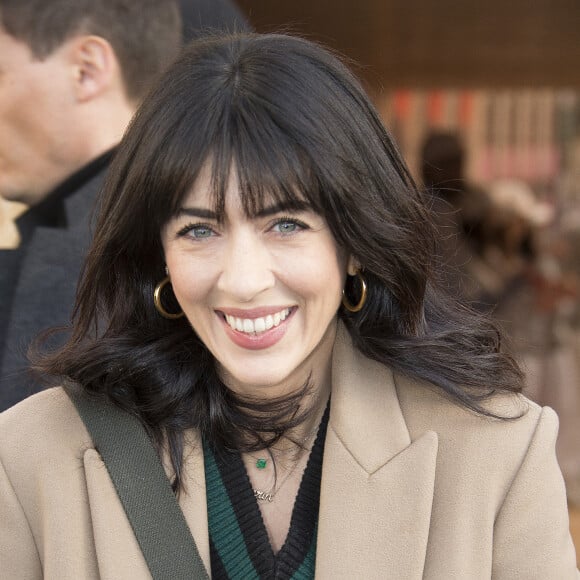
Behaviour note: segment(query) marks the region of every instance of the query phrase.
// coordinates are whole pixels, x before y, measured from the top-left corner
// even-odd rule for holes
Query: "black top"
[[[15,221],[24,242],[33,232],[36,227],[45,227],[64,228],[68,227],[65,208],[65,200],[72,195],[109,165],[115,151],[114,149],[106,152],[80,169],[65,180],[37,204],[31,207]]]

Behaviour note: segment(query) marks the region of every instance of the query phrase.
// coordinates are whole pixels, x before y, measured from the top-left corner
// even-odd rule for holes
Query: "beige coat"
[[[483,419],[456,407],[431,388],[412,382],[365,358],[353,349],[345,332],[340,332],[335,349],[331,413],[324,455],[316,568],[317,579],[474,580],[481,579],[578,580],[574,549],[570,539],[564,485],[553,453],[558,421],[552,410],[531,404],[524,418],[510,422]],[[0,416],[0,577],[9,580],[74,580],[87,579],[122,580],[151,578],[106,470],[72,404],[61,389],[52,389],[29,399]],[[203,460],[194,433],[186,464],[187,493],[182,495],[181,505],[207,567],[209,554]],[[521,399],[503,397],[493,407],[508,413],[529,404]]]

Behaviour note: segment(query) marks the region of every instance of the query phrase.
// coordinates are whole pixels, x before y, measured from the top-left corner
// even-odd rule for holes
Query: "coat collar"
[[[382,365],[363,356],[353,345],[349,334],[344,325],[340,324],[337,333],[333,355],[332,378],[332,398],[330,424],[336,435],[348,449],[354,460],[370,475],[411,444],[411,439],[398,400],[393,374]]]
[[[76,171],[50,192],[38,203],[32,206],[18,217],[15,222],[24,241],[29,239],[38,227],[55,228],[63,230],[80,221],[85,228],[86,219],[92,208],[94,200],[94,195],[87,196],[86,190],[91,188],[95,192],[101,184],[105,170],[109,166],[116,149],[114,148],[102,154]],[[91,182],[98,180],[98,186],[90,187]]]
[[[434,488],[438,435],[428,431],[412,442],[398,399],[395,375],[382,365],[366,358],[355,349],[345,328],[341,325],[338,332],[333,357],[333,379],[331,413],[326,441],[322,476],[316,572],[320,578],[369,578],[373,577],[417,579],[422,577],[427,546]]]

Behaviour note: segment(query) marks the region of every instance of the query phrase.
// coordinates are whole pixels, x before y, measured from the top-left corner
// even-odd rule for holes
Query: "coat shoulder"
[[[21,473],[30,472],[31,469],[38,472],[44,468],[69,459],[79,460],[86,449],[93,447],[91,439],[71,400],[60,386],[43,391],[28,398],[0,414],[0,459],[7,469],[13,468]]]
[[[418,381],[396,374],[395,383],[402,410],[410,430],[422,430],[431,428],[444,437],[462,432],[489,432],[504,436],[510,433],[528,433],[528,438],[532,436],[542,415],[546,414],[555,418],[555,413],[547,407],[543,408],[521,394],[513,393],[497,393],[482,401],[482,407],[489,412],[490,416],[474,412],[461,405],[436,386]]]
[[[418,382],[402,376],[395,376],[395,382],[401,407],[412,441],[426,431],[436,431],[439,442],[439,468],[453,473],[454,478],[465,474],[469,479],[473,476],[489,483],[495,478],[500,486],[508,485],[518,472],[532,445],[538,443],[546,450],[554,449],[558,428],[558,418],[552,409],[539,406],[522,395],[506,393],[496,394],[483,403],[485,408],[500,419],[477,414],[456,403],[434,386]]]

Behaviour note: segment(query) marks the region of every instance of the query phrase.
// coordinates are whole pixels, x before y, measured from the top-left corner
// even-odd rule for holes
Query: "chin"
[[[285,372],[277,372],[273,373],[270,368],[269,372],[239,373],[232,373],[228,371],[225,380],[226,385],[233,390],[241,394],[251,393],[254,397],[257,393],[259,397],[262,392],[266,398],[268,395],[281,396],[289,394],[303,387],[305,381],[297,380],[297,378],[290,378],[291,371]]]

